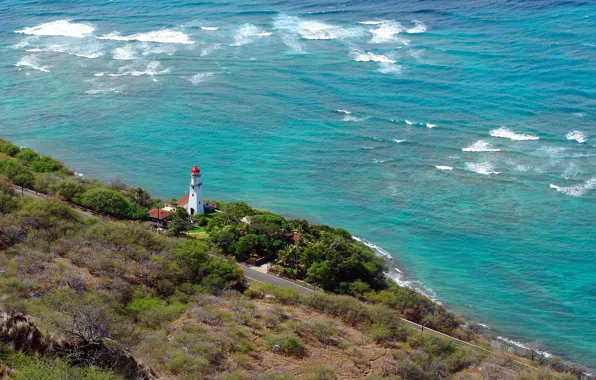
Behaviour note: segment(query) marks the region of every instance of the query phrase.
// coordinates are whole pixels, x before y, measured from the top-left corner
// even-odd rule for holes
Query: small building
[[[165,223],[171,218],[171,212],[163,208],[155,208],[148,211],[148,215],[150,220],[156,222],[164,224]]]

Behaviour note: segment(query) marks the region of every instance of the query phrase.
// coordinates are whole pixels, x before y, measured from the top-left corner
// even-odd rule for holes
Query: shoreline
[[[444,306],[433,291],[421,282],[416,280],[409,280],[407,274],[402,271],[396,264],[390,253],[379,246],[363,238],[351,235],[353,239],[365,245],[374,251],[376,255],[383,258],[386,264],[388,271],[385,273],[389,279],[397,285],[411,289],[438,304]],[[521,349],[526,354],[533,352],[547,359],[554,356],[548,352],[530,348],[527,343],[517,341],[497,334],[489,327],[481,323],[473,322],[477,325],[483,327],[476,332],[487,338],[493,343],[499,344],[503,347],[507,348],[506,352],[512,352],[518,354],[517,349]],[[462,318],[466,324],[472,322],[460,314],[453,314],[458,317]],[[82,177],[92,179],[79,172],[73,171],[74,176]],[[561,354],[565,360],[567,355]],[[591,374],[586,375],[591,376]]]

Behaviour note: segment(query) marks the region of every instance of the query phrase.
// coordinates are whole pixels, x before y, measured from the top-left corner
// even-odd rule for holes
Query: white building
[[[201,173],[199,168],[196,165],[191,171],[191,176],[190,187],[186,209],[189,215],[200,214],[204,214],[204,207],[202,193],[202,186]]]

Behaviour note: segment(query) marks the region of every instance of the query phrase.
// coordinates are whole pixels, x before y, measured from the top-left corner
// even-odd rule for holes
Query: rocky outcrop
[[[151,368],[136,360],[129,351],[113,340],[107,339],[100,339],[93,341],[78,340],[72,341],[58,339],[43,333],[26,317],[20,314],[14,314],[4,311],[0,311],[0,340],[17,350],[31,355],[36,354],[49,357],[58,357],[68,359],[72,365],[94,365],[99,367],[113,370],[128,379],[137,380],[152,380],[160,378]]]

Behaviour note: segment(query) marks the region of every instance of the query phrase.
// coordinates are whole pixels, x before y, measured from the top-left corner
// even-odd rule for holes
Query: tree
[[[169,231],[173,234],[177,236],[181,235],[184,232],[189,231],[192,227],[189,216],[185,208],[178,207],[172,217],[168,225]]]
[[[16,156],[17,160],[18,160],[26,164],[29,164],[36,160],[40,158],[39,154],[30,148],[23,148]]]
[[[109,214],[120,217],[124,217],[127,216],[131,208],[131,204],[129,202],[120,192],[113,190],[102,188],[96,188],[85,191],[78,199],[82,205],[96,211]]]
[[[55,183],[51,187],[51,191],[57,196],[64,200],[69,201],[79,196],[85,192],[85,186],[76,180],[71,180],[67,179],[65,180],[61,180]]]
[[[40,173],[44,173],[55,172],[59,171],[65,167],[61,163],[54,159],[48,156],[43,156],[36,159],[31,162],[31,167],[35,172]]]
[[[220,249],[221,249],[224,254],[228,254],[232,248],[234,244],[238,241],[237,233],[233,227],[229,226],[224,228],[209,235],[209,240],[211,244]]]

